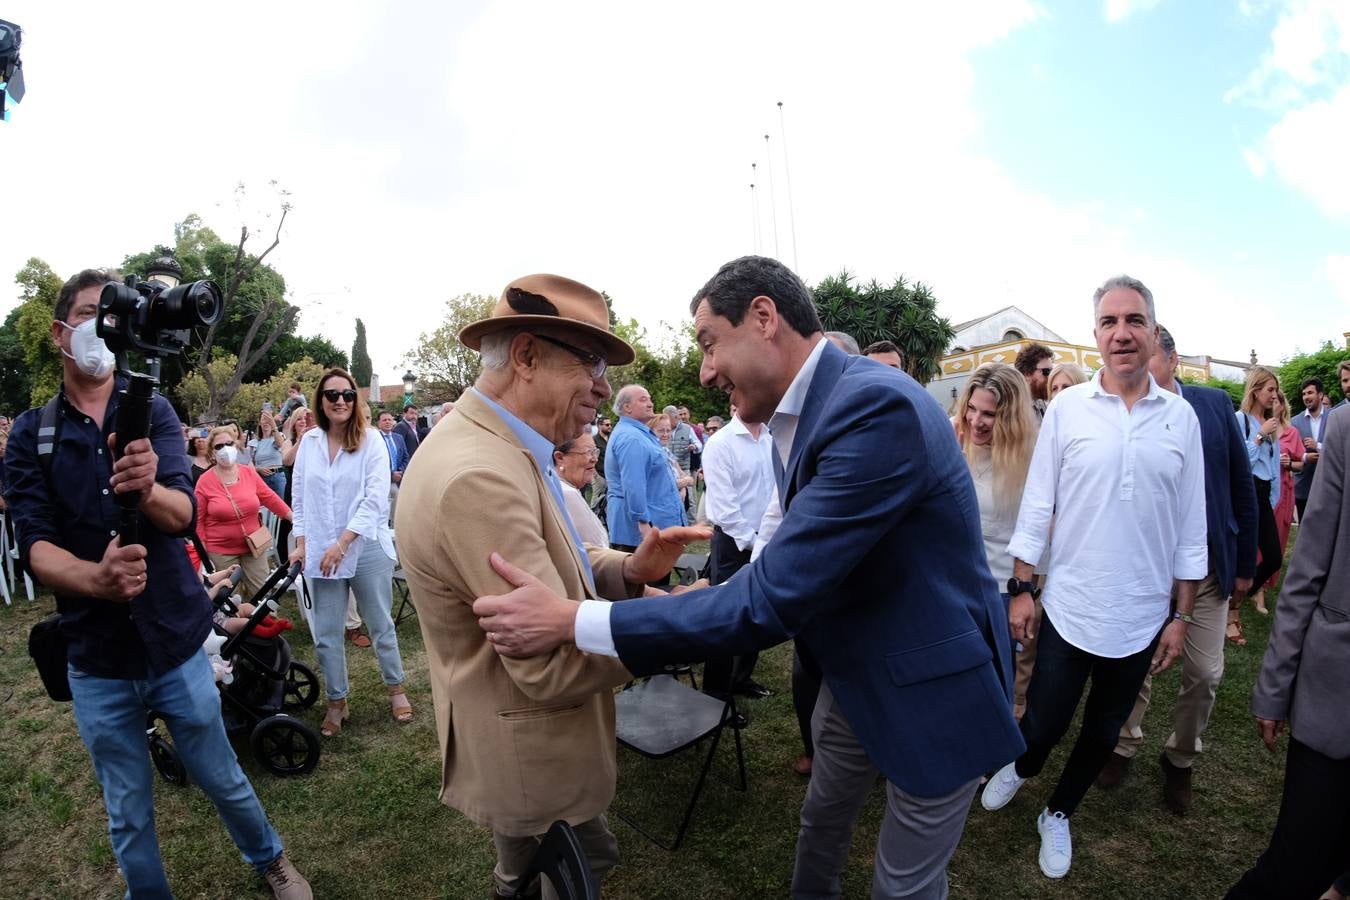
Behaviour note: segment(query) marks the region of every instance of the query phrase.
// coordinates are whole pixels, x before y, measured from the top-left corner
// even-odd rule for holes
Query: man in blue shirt
[[[654,432],[645,424],[654,416],[654,406],[649,392],[639,384],[622,387],[615,396],[614,411],[620,418],[613,431],[605,451],[605,466],[608,490],[607,515],[611,546],[616,549],[632,551],[640,544],[649,530],[688,524],[671,463]]]
[[[311,888],[290,862],[239,764],[225,732],[212,670],[201,644],[211,629],[212,608],[186,554],[183,540],[195,522],[194,493],[178,420],[166,399],[154,397],[149,438],[130,443],[114,463],[112,433],[124,380],[114,378],[112,355],[94,332],[99,295],[114,276],[102,270],[84,270],[62,286],[50,335],[64,357],[56,434],[38,436],[42,409],[28,410],[14,425],[7,454],[8,500],[18,532],[20,554],[31,572],[56,595],[62,633],[68,642],[68,671],[76,721],[103,789],[112,847],[131,897],[170,898],[153,822],[152,772],[144,731],[147,710],[153,709],[166,721],[192,781],[212,800],[244,857],[264,876],[278,898],[309,899]],[[141,544],[119,545],[120,511],[115,494],[139,494]],[[50,453],[50,471],[43,471],[42,453]]]

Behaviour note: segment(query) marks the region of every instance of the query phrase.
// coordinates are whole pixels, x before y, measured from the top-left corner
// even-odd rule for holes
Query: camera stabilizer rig
[[[148,437],[153,399],[160,383],[161,357],[179,355],[189,341],[192,327],[215,325],[223,315],[224,303],[218,286],[207,280],[178,285],[181,268],[172,259],[159,259],[149,281],[139,281],[135,275],[126,276],[124,283],[108,283],[100,294],[96,331],[116,356],[117,371],[128,378],[128,386],[119,401],[116,425],[116,455],[119,459],[130,442]],[[120,534],[122,546],[139,543],[138,496],[120,493],[116,498],[121,509]],[[144,354],[149,373],[131,373],[126,356],[129,349]]]

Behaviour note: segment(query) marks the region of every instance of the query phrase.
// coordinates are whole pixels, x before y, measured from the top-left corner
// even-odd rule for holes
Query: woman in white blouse
[[[554,449],[554,465],[561,481],[566,510],[583,544],[601,547],[609,547],[609,540],[606,530],[581,493],[581,489],[592,482],[595,474],[599,453],[592,436],[584,431],[580,437],[557,445]]]
[[[957,436],[973,480],[989,567],[1005,603],[1010,601],[1006,585],[1013,574],[1013,560],[1006,550],[1015,529],[1023,491],[1038,432],[1038,420],[1026,380],[1013,366],[991,362],[976,369],[967,383],[957,409],[956,424]],[[1018,686],[1014,698],[1015,713],[1019,715],[1023,706],[1026,686],[1030,679],[1030,665],[1015,657],[1018,667]]]
[[[376,430],[368,425],[368,412],[349,373],[333,368],[322,377],[314,396],[316,425],[298,441],[293,474],[293,530],[298,544],[290,559],[302,561],[313,601],[312,622],[316,654],[327,685],[328,709],[320,731],[326,736],[337,735],[348,716],[347,699],[349,690],[344,642],[344,629],[349,589],[353,593],[369,631],[384,682],[388,688],[394,718],[401,723],[411,721],[413,712],[403,687],[404,673],[391,611],[395,552],[388,522],[391,462]]]

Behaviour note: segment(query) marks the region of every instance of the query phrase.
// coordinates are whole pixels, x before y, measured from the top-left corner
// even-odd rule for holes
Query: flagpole
[[[792,243],[793,263],[794,272],[798,270],[797,244],[795,229],[795,213],[786,138],[783,108],[783,104],[780,100],[777,104],[780,118],[780,131],[783,149],[786,186],[789,210],[790,230]]]
[[[774,249],[774,255],[776,259],[781,258],[779,246],[776,211],[776,200],[775,181],[772,172],[772,160],[769,145],[770,136],[765,133],[764,138],[766,145],[766,154],[768,157],[768,166],[770,187],[771,207],[771,212],[773,219]]]

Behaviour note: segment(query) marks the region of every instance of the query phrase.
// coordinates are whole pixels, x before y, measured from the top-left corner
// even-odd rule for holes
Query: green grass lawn
[[[1058,884],[1043,877],[1037,866],[1036,818],[1068,751],[1063,747],[1005,810],[988,814],[976,801],[950,869],[953,897],[1180,898],[1221,896],[1264,848],[1278,809],[1284,753],[1268,754],[1257,740],[1249,711],[1250,690],[1260,663],[1270,622],[1245,610],[1249,646],[1227,650],[1227,670],[1195,776],[1196,804],[1189,817],[1175,818],[1160,805],[1161,776],[1157,764],[1179,678],[1175,669],[1156,679],[1144,747],[1125,786],[1110,794],[1091,792],[1073,819],[1074,865],[1068,877]],[[493,856],[489,834],[438,802],[439,766],[422,640],[415,619],[400,628],[400,642],[417,720],[406,727],[393,722],[371,651],[349,647],[352,717],[341,736],[325,741],[319,769],[304,778],[280,779],[262,771],[239,741],[241,760],[293,858],[322,898],[452,898],[489,896]],[[49,597],[0,611],[0,898],[115,898],[123,891],[107,836],[101,795],[68,705],[47,699],[26,652],[27,630],[53,606]],[[786,896],[795,848],[797,817],[806,782],[789,769],[800,750],[789,687],[790,645],[762,654],[755,676],[777,693],[747,705],[754,720],[744,734],[749,791],[733,789],[733,744],[726,740],[685,844],[674,854],[658,848],[616,816],[611,817],[623,858],[604,890],[612,898],[729,898]],[[209,802],[198,790],[157,783],[157,828],[169,878],[179,898],[268,897],[267,888],[241,860]],[[621,750],[617,807],[673,832],[676,811],[696,772],[684,761],[647,762]],[[882,796],[879,788],[861,814],[844,883],[844,897],[867,897]],[[297,659],[314,661],[308,631],[302,625],[288,634]],[[301,716],[318,728],[322,702]]]

